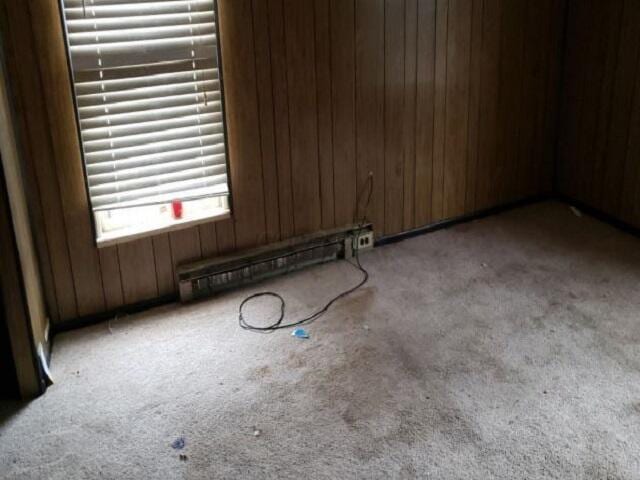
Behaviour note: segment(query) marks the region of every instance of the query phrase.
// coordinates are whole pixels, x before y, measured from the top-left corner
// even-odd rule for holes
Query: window
[[[229,216],[229,200],[222,83],[218,62],[217,19],[214,0],[61,0],[75,96],[76,110],[82,146],[88,193],[94,217],[98,245],[105,245],[155,232],[193,224],[212,218]]]

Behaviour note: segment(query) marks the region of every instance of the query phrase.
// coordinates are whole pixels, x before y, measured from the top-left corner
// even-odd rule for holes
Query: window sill
[[[98,232],[97,247],[102,248],[132,241],[137,239],[144,238],[160,234],[188,228],[197,225],[230,218],[230,210],[224,201],[224,206],[206,209],[188,209],[185,203],[184,213],[181,218],[176,218],[171,215],[171,204],[148,207],[144,207],[146,211],[131,212],[128,216],[132,219],[127,226],[127,212],[95,212],[95,219],[96,228]],[[118,225],[116,229],[108,222],[112,220],[111,215],[123,217],[125,226]],[[117,221],[123,222],[123,218],[117,218]],[[145,222],[140,222],[140,218],[144,218]]]

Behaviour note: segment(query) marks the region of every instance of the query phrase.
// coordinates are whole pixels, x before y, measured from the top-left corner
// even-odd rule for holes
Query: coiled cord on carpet
[[[355,259],[355,263],[345,259],[344,260],[362,273],[362,279],[354,286],[340,293],[331,299],[321,308],[312,314],[304,318],[287,323],[283,323],[286,311],[286,302],[282,296],[276,292],[270,291],[266,291],[255,293],[247,297],[240,303],[238,314],[239,326],[243,329],[258,333],[272,333],[278,330],[304,325],[311,323],[326,313],[334,303],[361,288],[369,280],[369,274],[365,268],[361,265],[359,257],[359,250],[356,248],[359,237],[366,222],[366,215],[370,202],[373,191],[373,174],[370,172],[367,179],[368,191],[367,200],[363,211],[363,215],[352,241],[353,258]],[[243,313],[243,308],[247,303],[261,297],[272,297],[277,298],[280,302],[280,314],[278,319],[274,323],[262,327],[253,325],[247,321]],[[357,217],[358,206],[360,197],[356,201],[354,216],[354,224]]]

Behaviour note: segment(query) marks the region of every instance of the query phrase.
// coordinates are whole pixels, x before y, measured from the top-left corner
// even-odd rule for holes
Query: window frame
[[[229,144],[228,137],[228,122],[224,82],[224,74],[222,50],[222,39],[220,33],[220,22],[218,0],[212,0],[215,21],[216,49],[222,121],[223,139],[225,151],[225,161],[227,177],[227,211],[210,217],[187,220],[177,219],[172,223],[158,228],[129,232],[122,235],[100,240],[95,212],[94,212],[89,189],[88,176],[77,101],[76,84],[73,71],[70,46],[67,30],[64,8],[64,0],[57,0],[59,12],[60,25],[64,43],[66,63],[73,106],[76,131],[80,153],[83,175],[83,182],[94,243],[97,248],[105,248],[111,246],[178,230],[186,229],[198,225],[234,218],[233,193]]]

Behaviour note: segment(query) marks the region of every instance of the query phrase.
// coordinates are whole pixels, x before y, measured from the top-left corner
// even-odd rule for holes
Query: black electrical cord
[[[369,273],[361,265],[358,253],[357,243],[363,228],[366,221],[366,214],[371,198],[373,191],[373,175],[370,173],[367,180],[368,188],[367,200],[363,212],[363,217],[352,240],[353,257],[355,260],[355,264],[350,261],[344,260],[362,273],[362,279],[354,286],[342,292],[334,297],[321,308],[314,313],[302,319],[288,323],[282,323],[285,317],[286,303],[284,299],[280,294],[270,291],[259,292],[246,297],[239,306],[238,316],[240,328],[259,333],[272,333],[277,330],[308,324],[314,321],[328,311],[335,302],[359,289],[368,281]],[[261,327],[252,325],[246,321],[243,312],[243,308],[248,302],[257,298],[266,296],[277,298],[280,302],[280,313],[279,317],[273,324]],[[354,213],[354,224],[356,219],[360,196],[356,201],[356,210]]]

